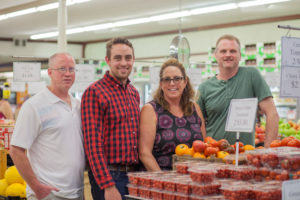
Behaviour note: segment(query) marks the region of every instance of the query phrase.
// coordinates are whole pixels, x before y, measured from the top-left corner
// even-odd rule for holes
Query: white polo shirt
[[[66,102],[55,96],[47,87],[29,99],[22,105],[14,130],[12,137],[11,144],[12,145],[27,149],[27,154],[32,167],[35,174],[41,182],[58,188],[60,192],[54,192],[55,195],[67,198],[76,198],[80,196],[84,186],[84,176],[85,158],[83,144],[83,138],[81,126],[80,101],[75,99],[70,94],[72,109]],[[27,190],[27,196],[34,193],[28,185]]]

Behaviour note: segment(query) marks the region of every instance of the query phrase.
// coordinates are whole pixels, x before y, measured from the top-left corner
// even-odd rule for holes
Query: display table
[[[7,150],[5,149],[0,149],[0,179],[3,179],[4,178],[4,174],[7,168]]]

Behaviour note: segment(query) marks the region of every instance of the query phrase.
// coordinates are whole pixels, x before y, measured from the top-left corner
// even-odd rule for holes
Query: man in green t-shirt
[[[237,99],[257,97],[260,110],[266,115],[266,132],[265,147],[269,147],[270,143],[278,137],[278,125],[279,117],[269,88],[259,71],[253,67],[239,67],[239,62],[241,58],[240,45],[239,39],[232,35],[224,35],[217,40],[215,52],[215,57],[218,63],[219,73],[215,76],[202,83],[199,87],[199,98],[197,102],[201,108],[203,114],[206,121],[206,126],[207,136],[210,136],[218,140],[225,138],[232,144],[235,143],[236,133],[230,132],[225,132],[226,120],[231,99]],[[254,145],[254,133],[240,133],[240,141],[246,144]]]

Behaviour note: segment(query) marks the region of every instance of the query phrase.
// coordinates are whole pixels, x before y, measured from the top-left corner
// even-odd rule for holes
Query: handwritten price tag
[[[96,79],[95,78],[96,65],[88,64],[77,64],[76,67],[76,73],[75,82],[92,82]]]
[[[282,45],[282,65],[287,66],[289,66],[300,67],[300,38],[290,37],[282,37],[281,41]]]
[[[282,50],[281,71],[280,92],[280,97],[300,97],[300,38],[286,37],[282,37]]]
[[[258,102],[257,98],[247,98],[245,99],[233,99],[231,100],[228,114],[226,124],[225,131],[238,132],[251,132],[253,131],[256,114],[257,106]]]
[[[14,62],[13,65],[13,80],[16,82],[33,82],[40,81],[41,75],[41,63],[20,62],[19,62]]]
[[[300,184],[300,180],[292,180],[288,181],[284,181],[282,185],[282,199],[285,200],[300,200],[300,190],[299,192]]]

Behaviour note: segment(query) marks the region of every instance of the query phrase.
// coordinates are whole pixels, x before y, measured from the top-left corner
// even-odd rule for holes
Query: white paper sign
[[[10,88],[12,92],[24,92],[26,88],[25,84],[27,83],[23,82],[13,82],[12,81],[11,86]]]
[[[291,180],[289,181],[284,181],[282,185],[282,200],[300,200],[300,189],[299,191],[300,185],[300,180]]]
[[[28,82],[28,93],[31,94],[35,94],[37,93],[46,87],[46,82],[44,81],[40,81],[42,82]]]
[[[252,133],[254,126],[255,119],[256,115],[258,100],[257,98],[247,98],[245,99],[233,99],[231,100],[226,123],[225,131],[238,132],[247,132]]]
[[[300,67],[300,38],[290,37],[282,37],[281,39],[282,49],[282,53],[281,64],[284,66],[289,66]]]
[[[78,83],[74,83],[70,89],[70,92],[83,92],[87,89],[89,85],[93,83],[94,82],[76,82]]]
[[[95,80],[95,72],[96,66],[91,64],[77,64],[76,67],[76,74],[75,81],[78,82],[90,82]]]
[[[150,67],[150,82],[151,86],[152,84],[156,85],[159,84],[160,80],[160,78],[159,73],[161,68],[159,67]]]
[[[280,93],[280,97],[300,97],[300,38],[286,37],[282,37],[281,41],[282,47],[281,69]]]
[[[280,92],[280,96],[283,97],[300,97],[300,67],[292,67],[286,66],[285,65],[284,70],[281,71],[281,84],[280,88],[281,88]]]
[[[265,76],[264,77],[265,80],[269,87],[280,87],[280,72],[266,72]]]
[[[202,70],[199,68],[189,68],[187,72],[187,74],[191,82],[191,84],[197,86],[201,84],[202,80],[202,74],[201,76]]]
[[[13,81],[18,82],[33,82],[40,81],[41,75],[41,63],[20,62],[19,62],[14,62],[13,65]]]

